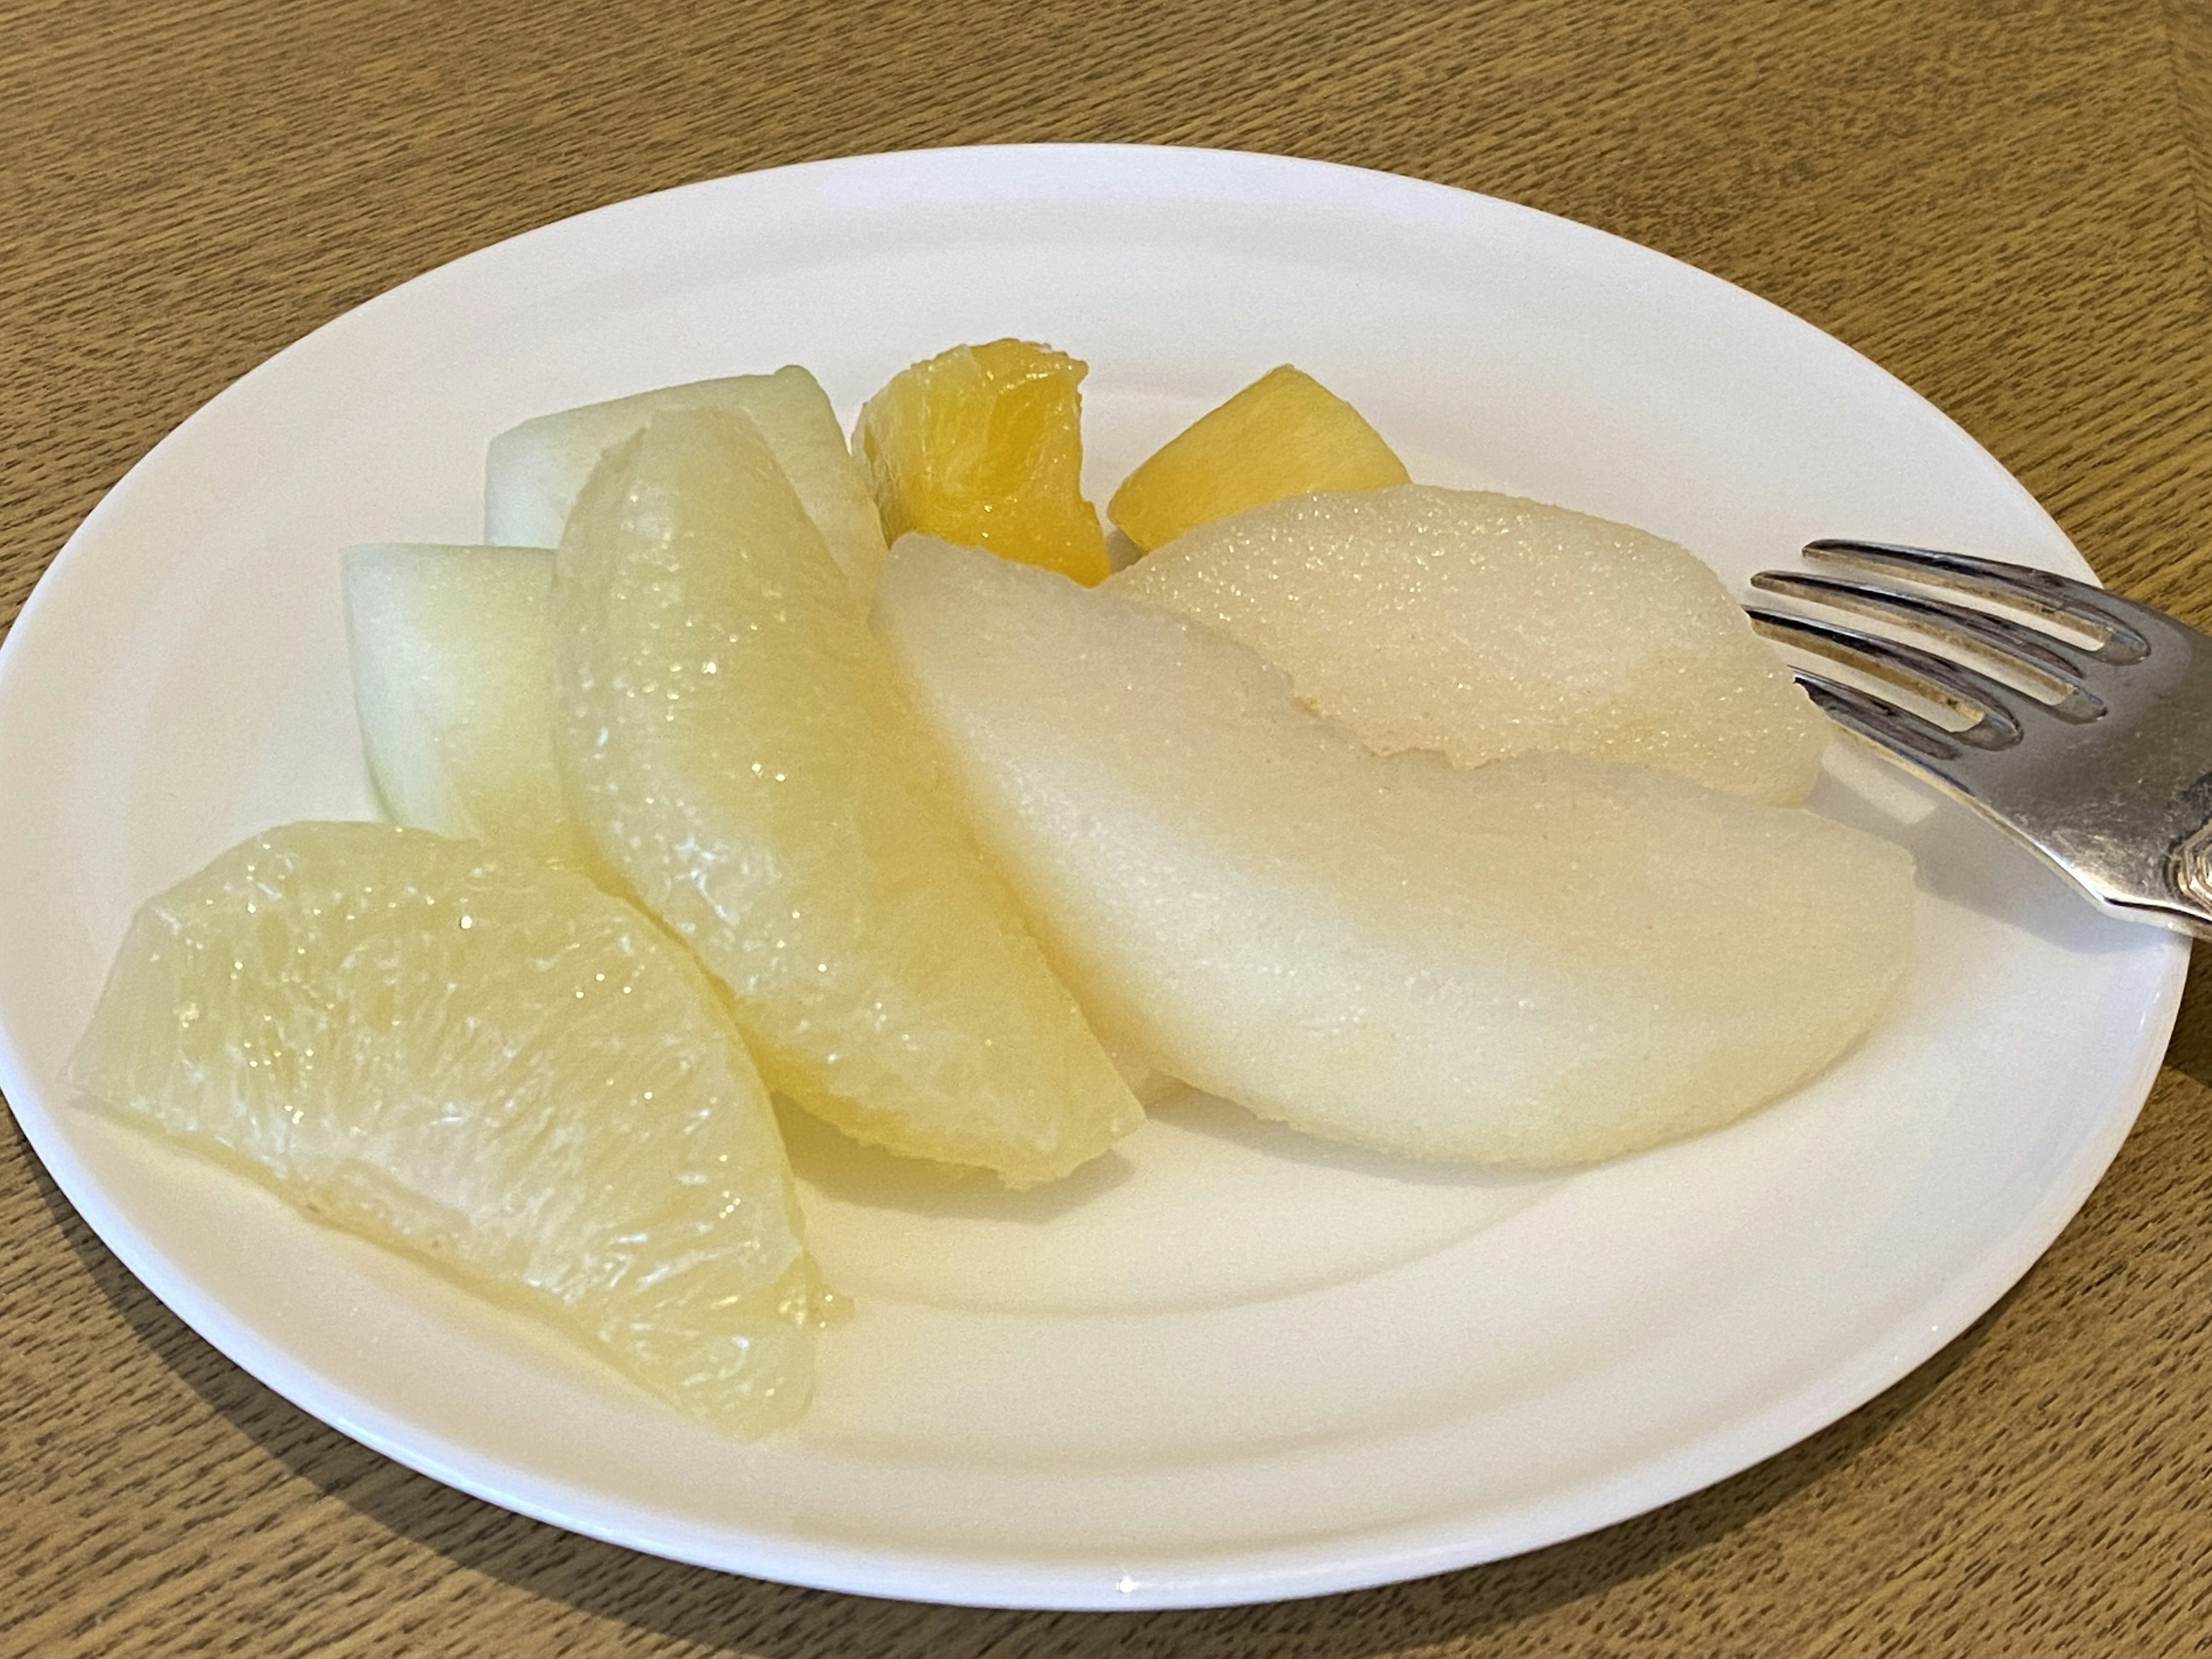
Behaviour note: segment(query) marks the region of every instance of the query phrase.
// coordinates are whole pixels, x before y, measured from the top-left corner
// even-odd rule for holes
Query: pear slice
[[[1290,498],[1200,526],[1112,578],[1110,585],[1220,629],[1289,672],[1300,695],[1379,749],[1427,748],[1469,766],[1532,750],[1559,750],[1656,766],[1747,798],[1795,805],[1811,790],[1832,731],[1709,568],[1682,546],[1627,525],[1497,493],[1412,486]]]
[[[872,622],[950,763],[980,837],[1016,890],[1057,966],[1097,1023],[1171,1075],[1310,1133],[1413,1157],[1547,1167],[1613,1156],[1723,1124],[1812,1078],[1868,1030],[1905,966],[1913,907],[1913,863],[1901,848],[1807,812],[1752,803],[1648,768],[1549,752],[1462,769],[1423,751],[1381,756],[1294,702],[1289,678],[1226,636],[1108,586],[1088,592],[1049,574],[911,535],[892,549]]]

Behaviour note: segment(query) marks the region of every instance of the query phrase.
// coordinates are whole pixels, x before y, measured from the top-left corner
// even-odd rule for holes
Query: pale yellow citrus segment
[[[865,620],[865,599],[831,562],[769,448],[743,417],[696,411],[661,416],[600,467],[576,506],[560,550],[556,592],[558,749],[572,804],[620,874],[724,982],[770,1085],[856,1137],[913,1157],[987,1168],[1022,1186],[1064,1175],[1140,1121],[1141,1112],[1027,931],[1000,879],[987,866]]]
[[[1409,476],[1401,460],[1357,410],[1302,371],[1286,364],[1271,370],[1170,441],[1128,476],[1109,501],[1108,516],[1136,546],[1148,552],[1200,525],[1284,497],[1322,491],[1357,491],[1406,483]]]
[[[1300,696],[1380,750],[1434,749],[1465,767],[1547,749],[1651,765],[1746,798],[1793,805],[1811,791],[1832,731],[1711,569],[1681,545],[1630,526],[1497,493],[1411,485],[1382,490],[1288,498],[1194,529],[1116,575],[1111,588],[1183,612],[1247,645],[1290,673]]]
[[[1110,568],[1096,509],[1081,495],[1080,384],[1087,365],[1048,348],[1012,338],[957,348],[901,371],[865,405],[854,433],[854,449],[870,476],[886,540],[915,530],[1062,573],[1088,586],[1103,579]]]
[[[768,1097],[710,982],[646,917],[574,875],[477,844],[376,823],[298,823],[258,835],[145,905],[135,918],[70,1069],[70,1082],[115,1115],[252,1176],[318,1219],[424,1261],[469,1288],[556,1326],[683,1412],[742,1435],[790,1422],[806,1404],[820,1293]]]

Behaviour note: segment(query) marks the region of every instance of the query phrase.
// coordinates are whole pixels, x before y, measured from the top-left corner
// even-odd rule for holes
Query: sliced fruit
[[[1468,767],[1531,750],[1556,750],[1655,766],[1747,799],[1795,805],[1812,789],[1832,730],[1708,567],[1680,545],[1628,526],[1499,494],[1409,485],[1388,490],[1287,499],[1193,531],[1115,577],[1112,586],[1131,596],[1179,611],[1240,641],[1289,672],[1300,696],[1380,750],[1433,749]]]
[[[575,876],[483,846],[376,823],[297,823],[252,838],[143,908],[131,927],[69,1077],[112,1114],[254,1177],[317,1219],[416,1257],[470,1288],[556,1326],[683,1412],[748,1436],[792,1420],[806,1403],[819,1293],[768,1097],[706,976],[643,916]]]
[[[856,591],[830,561],[770,451],[748,422],[710,410],[663,415],[604,463],[579,501],[560,550],[555,595],[559,686],[555,735],[572,803],[617,872],[724,982],[769,1084],[854,1136],[916,1158],[987,1167],[1020,1186],[1062,1176],[1140,1121],[1141,1113],[974,843],[927,738],[898,694]]]
[[[1912,860],[1900,848],[1806,812],[1750,803],[1644,767],[1540,753],[1462,771],[1427,753],[1382,756],[1294,702],[1289,678],[1233,640],[1110,587],[1094,591],[920,537],[895,544],[878,590],[873,622],[952,767],[977,829],[1063,974],[1101,1025],[1174,1076],[1310,1133],[1409,1156],[1542,1167],[1605,1158],[1725,1123],[1817,1073],[1869,1027],[1905,968],[1912,911]]]
[[[1285,364],[1273,369],[1176,435],[1128,476],[1109,502],[1108,517],[1140,549],[1148,552],[1200,525],[1281,498],[1319,491],[1355,491],[1407,483],[1409,473],[1397,456],[1357,410],[1299,369]]]
[[[388,817],[403,825],[477,840],[587,872],[597,863],[587,841],[568,811],[553,753],[551,721],[552,653],[550,601],[555,556],[550,549],[382,544],[349,548],[342,556],[343,599],[356,708],[373,782]]]
[[[1081,495],[1080,385],[1087,365],[1044,346],[1005,338],[984,345],[957,347],[902,371],[866,404],[852,445],[868,471],[886,538],[915,530],[1060,572],[1087,585],[1103,580],[1110,568],[1096,510]]]
[[[501,434],[489,445],[486,470],[486,539],[494,544],[551,547],[558,544],[568,515],[587,477],[605,451],[635,433],[659,411],[716,408],[744,415],[757,424],[838,566],[864,587],[872,586],[885,546],[866,477],[850,453],[827,394],[806,369],[789,365],[772,374],[739,376],[674,386],[538,417]]]

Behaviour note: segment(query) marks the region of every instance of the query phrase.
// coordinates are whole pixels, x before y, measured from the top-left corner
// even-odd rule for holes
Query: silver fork
[[[1850,575],[1765,570],[1750,580],[1762,592],[1878,625],[1889,634],[1758,605],[1746,607],[1761,634],[1967,722],[1954,731],[1899,702],[1811,668],[1797,667],[1796,678],[1830,717],[1893,759],[1954,793],[2057,866],[2101,906],[2128,917],[2212,938],[2212,638],[2154,608],[2064,577],[2015,564],[1887,544],[1824,538],[1803,548],[1807,561]]]

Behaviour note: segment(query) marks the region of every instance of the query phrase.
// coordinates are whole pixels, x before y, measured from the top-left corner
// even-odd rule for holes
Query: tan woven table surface
[[[2212,624],[2212,9],[2202,0],[1939,0],[1778,5],[1767,0],[1514,0],[1500,3],[1122,0],[621,6],[562,0],[336,0],[213,4],[0,3],[0,626],[83,514],[164,431],[291,339],[392,284],[489,241],[580,210],[689,179],[854,151],[1006,140],[1138,140],[1281,151],[1407,173],[1528,203],[1632,237],[1730,278],[1837,334],[1932,398],[2025,481],[2109,582]],[[645,1655],[2137,1655],[2212,1649],[2212,984],[2193,992],[2155,1091],[2112,1170],[2042,1263],[1978,1326],[1887,1395],[1793,1451],[1660,1512],[1529,1557],[1398,1587],[1259,1608],[1121,1616],[962,1611],[799,1590],[662,1563],[510,1516],[363,1451],[248,1379],[166,1313],[88,1233],[12,1130],[0,1133],[0,1653],[16,1654]]]

